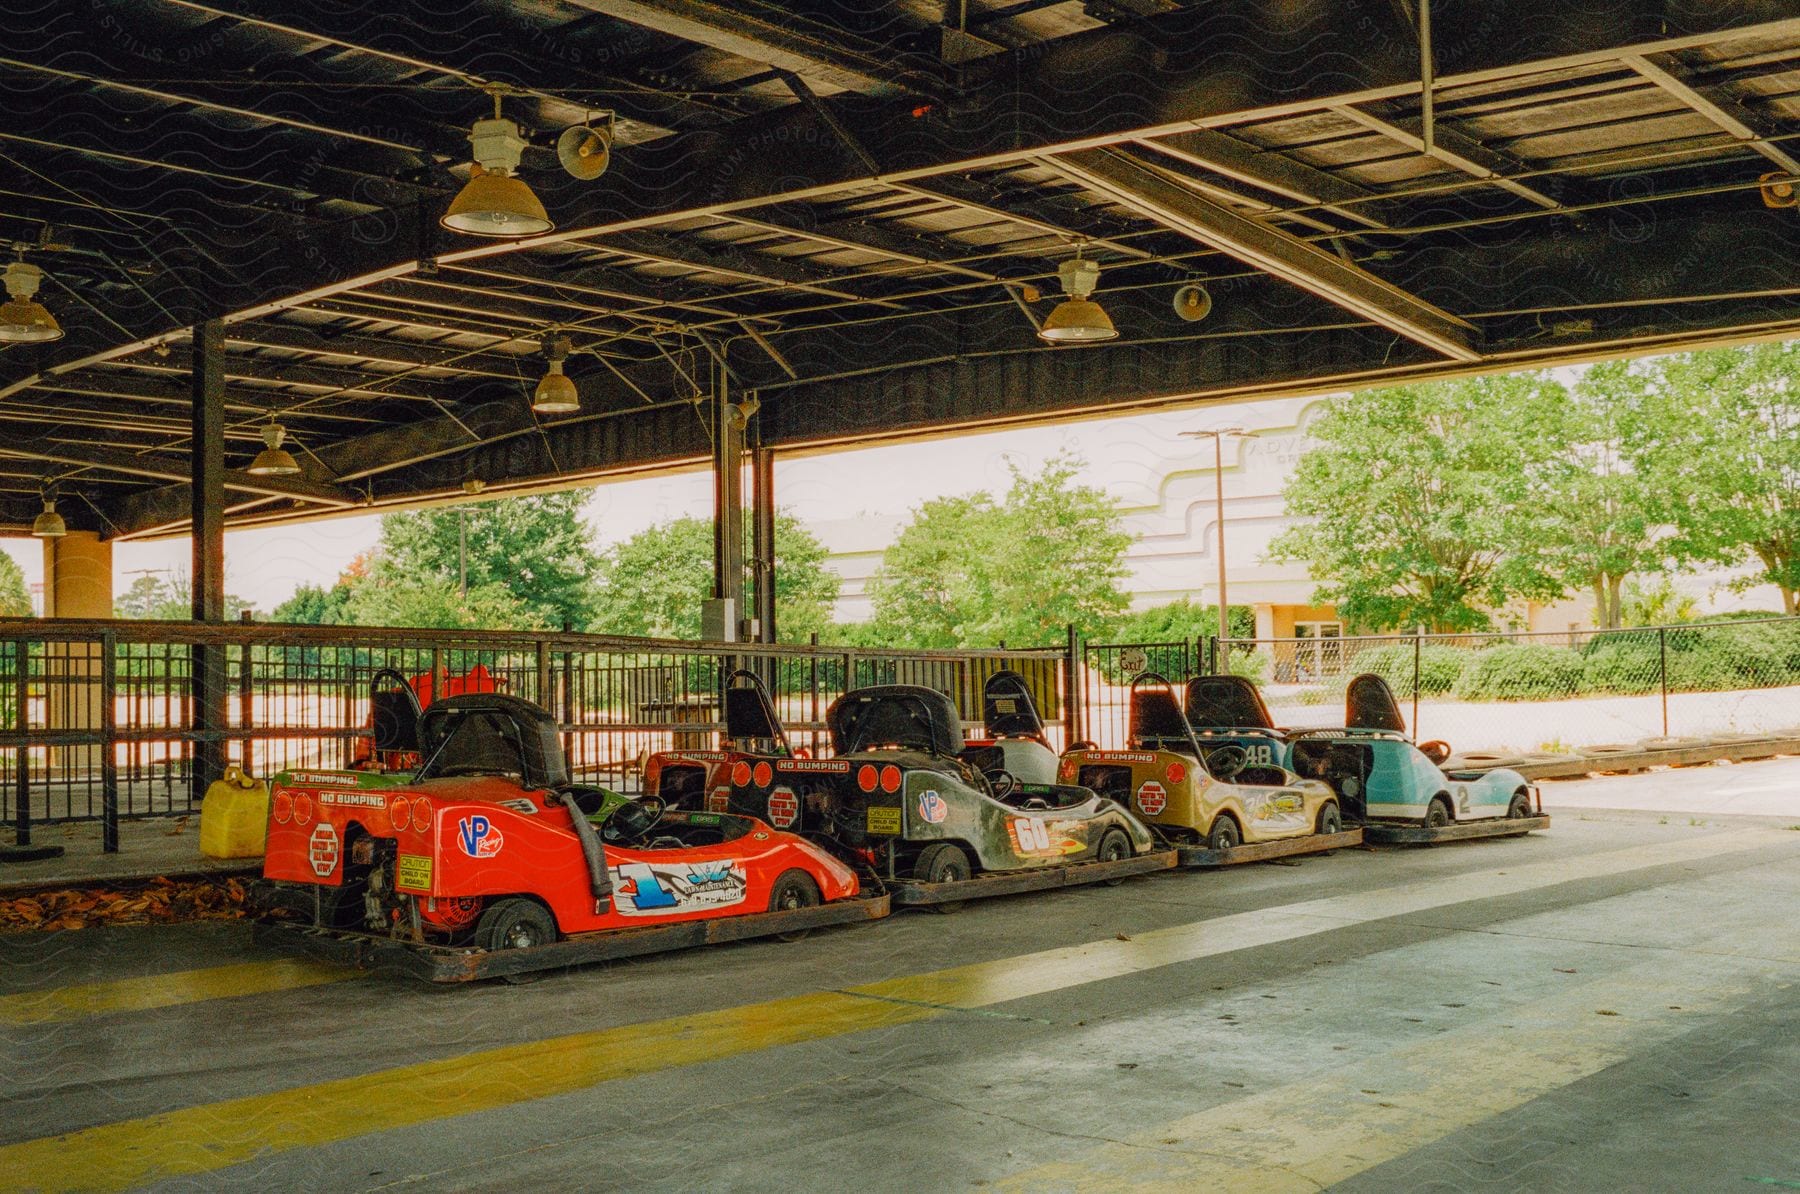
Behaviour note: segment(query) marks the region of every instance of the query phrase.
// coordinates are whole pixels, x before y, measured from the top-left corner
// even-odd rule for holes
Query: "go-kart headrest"
[[[956,756],[964,747],[959,711],[949,696],[934,689],[910,685],[887,685],[854,690],[834,701],[827,713],[834,753],[842,756],[884,746],[915,750],[943,757]]]
[[[1272,719],[1256,685],[1249,678],[1233,675],[1207,675],[1193,678],[1187,686],[1185,711],[1188,722],[1195,728],[1274,728]]]
[[[1013,736],[1042,737],[1044,732],[1043,721],[1037,710],[1025,678],[1018,671],[1002,670],[989,677],[983,688],[983,720],[987,735],[994,738]]]
[[[739,669],[728,678],[724,694],[724,710],[727,738],[733,740],[761,739],[774,741],[785,745],[785,739],[763,682],[755,673]]]
[[[1161,744],[1173,742],[1191,744],[1193,735],[1166,680],[1152,673],[1142,673],[1134,680],[1130,695],[1128,736],[1134,748],[1149,743]]]
[[[427,760],[417,777],[421,779],[456,771],[467,773],[487,772],[518,775],[523,786],[534,788],[562,788],[570,782],[556,722],[546,711],[526,700],[492,691],[445,698],[428,705],[420,719],[420,741]]]
[[[370,693],[373,748],[375,752],[415,752],[419,750],[419,722],[421,706],[415,690],[405,676],[393,669],[382,668],[372,676]]]
[[[1356,729],[1385,730],[1404,734],[1407,729],[1393,693],[1384,679],[1375,673],[1364,673],[1353,678],[1347,687],[1346,700],[1346,727]]]

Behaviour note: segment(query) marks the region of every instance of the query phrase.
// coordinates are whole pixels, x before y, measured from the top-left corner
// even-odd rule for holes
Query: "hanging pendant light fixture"
[[[1115,339],[1118,333],[1111,320],[1099,304],[1090,298],[1097,286],[1100,270],[1098,264],[1084,259],[1078,245],[1075,259],[1061,263],[1058,273],[1067,296],[1047,317],[1038,333],[1040,338],[1053,343],[1089,343]]]
[[[34,298],[44,274],[37,266],[17,260],[7,266],[4,275],[4,285],[9,298],[0,308],[0,342],[45,342],[60,339],[64,334],[56,320],[44,306]]]
[[[56,500],[46,494],[43,499],[44,509],[35,519],[32,526],[31,533],[34,537],[46,539],[63,538],[67,533],[67,527],[64,518],[55,510]]]
[[[579,392],[574,382],[564,374],[564,363],[570,351],[570,342],[566,337],[546,335],[544,339],[544,351],[549,363],[547,371],[535,389],[531,409],[537,414],[566,414],[581,410]]]
[[[247,470],[248,474],[260,476],[287,476],[296,475],[302,472],[293,455],[282,447],[286,430],[278,423],[272,421],[262,429],[262,436],[265,447],[257,456]]]
[[[439,222],[448,229],[470,235],[503,238],[517,238],[548,232],[555,228],[544,207],[530,187],[516,175],[526,143],[516,124],[501,115],[501,91],[493,88],[494,117],[475,122],[469,135],[474,163],[470,179],[453,200]]]

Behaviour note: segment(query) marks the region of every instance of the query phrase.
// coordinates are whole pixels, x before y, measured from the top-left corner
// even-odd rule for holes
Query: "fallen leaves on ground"
[[[107,925],[178,923],[197,920],[238,919],[247,915],[245,885],[240,879],[208,880],[175,880],[160,877],[147,883],[118,888],[81,888],[42,892],[0,900],[0,932],[26,930],[65,930]]]

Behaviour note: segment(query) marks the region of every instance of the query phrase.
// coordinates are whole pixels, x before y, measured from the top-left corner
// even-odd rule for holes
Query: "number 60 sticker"
[[[1009,828],[1015,848],[1020,854],[1044,853],[1052,851],[1047,827],[1043,822],[1024,817],[1014,817],[1009,822]]]

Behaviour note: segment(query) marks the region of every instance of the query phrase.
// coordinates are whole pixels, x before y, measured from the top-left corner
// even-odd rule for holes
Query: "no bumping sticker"
[[[777,828],[786,829],[792,826],[798,818],[800,806],[797,798],[791,787],[781,786],[774,789],[768,800],[767,806],[770,823]]]
[[[922,820],[931,824],[941,824],[947,817],[948,805],[942,796],[935,790],[928,789],[919,796],[918,811]]]
[[[308,846],[308,860],[316,876],[323,878],[332,874],[336,869],[340,852],[340,842],[335,826],[328,822],[320,822],[311,833]]]
[[[1136,800],[1139,808],[1146,816],[1159,816],[1167,806],[1167,793],[1161,782],[1150,780],[1141,785],[1136,794]]]

